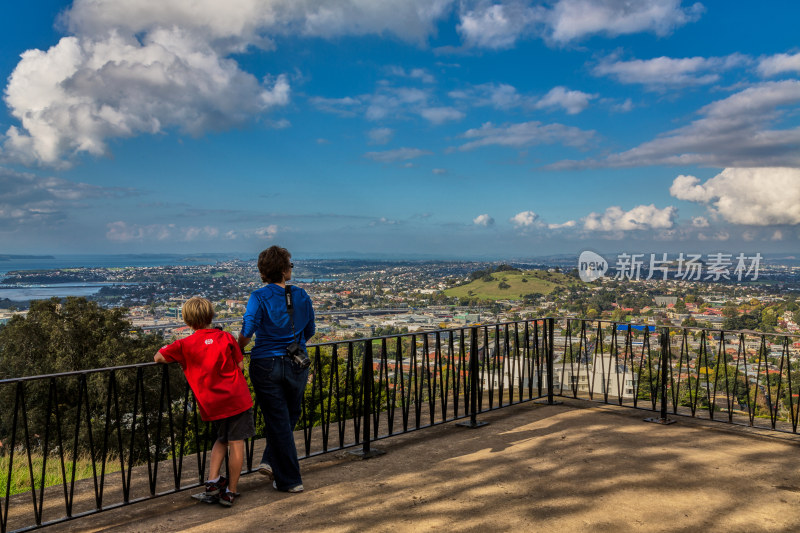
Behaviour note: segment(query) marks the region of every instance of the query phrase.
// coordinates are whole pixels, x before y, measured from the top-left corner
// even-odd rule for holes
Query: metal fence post
[[[364,354],[362,362],[362,389],[363,441],[361,450],[351,452],[351,454],[363,459],[368,459],[379,455],[383,455],[385,451],[371,448],[371,425],[373,397],[373,363],[372,340],[368,339],[364,341]]]
[[[543,343],[545,359],[546,382],[547,390],[547,396],[546,400],[537,400],[535,403],[546,405],[560,405],[564,402],[554,401],[554,328],[555,318],[545,318],[543,326]]]
[[[660,338],[661,358],[660,383],[661,407],[660,418],[646,418],[645,421],[667,425],[677,422],[667,417],[667,384],[668,360],[670,353],[670,346],[669,329],[665,327],[661,331]]]
[[[489,424],[486,422],[477,422],[478,398],[478,373],[479,369],[478,358],[478,327],[472,326],[470,334],[470,358],[469,362],[470,382],[470,420],[467,422],[460,422],[455,425],[473,429]]]

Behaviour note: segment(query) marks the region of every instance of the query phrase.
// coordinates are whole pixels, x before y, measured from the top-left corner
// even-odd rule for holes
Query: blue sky
[[[441,0],[231,0],[227,2],[180,0],[81,0],[65,2],[35,0],[3,7],[0,65],[5,80],[0,128],[0,253],[253,252],[276,242],[302,255],[342,254],[482,258],[518,258],[591,249],[603,252],[800,252],[800,46],[796,38],[800,7],[796,2],[709,2],[586,0],[521,1]]]

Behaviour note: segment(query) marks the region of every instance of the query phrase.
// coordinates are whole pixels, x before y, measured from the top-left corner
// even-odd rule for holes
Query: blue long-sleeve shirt
[[[250,353],[251,359],[255,359],[286,355],[286,348],[293,340],[286,303],[284,288],[274,284],[269,284],[251,293],[243,319],[241,334],[248,338],[256,335],[255,344]],[[315,334],[315,317],[311,299],[304,289],[290,285],[294,310],[295,339],[305,348],[306,341]]]

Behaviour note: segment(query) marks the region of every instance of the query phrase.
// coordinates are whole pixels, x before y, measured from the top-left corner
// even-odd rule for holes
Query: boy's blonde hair
[[[207,299],[199,297],[192,297],[182,305],[182,313],[184,322],[193,329],[197,330],[210,325],[215,315],[214,308],[211,302]]]

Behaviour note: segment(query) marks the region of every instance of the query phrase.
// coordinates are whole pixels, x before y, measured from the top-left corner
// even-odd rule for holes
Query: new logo
[[[591,282],[596,280],[603,276],[608,269],[608,263],[603,257],[596,253],[588,250],[581,253],[578,260],[578,271],[580,279],[585,282]]]

